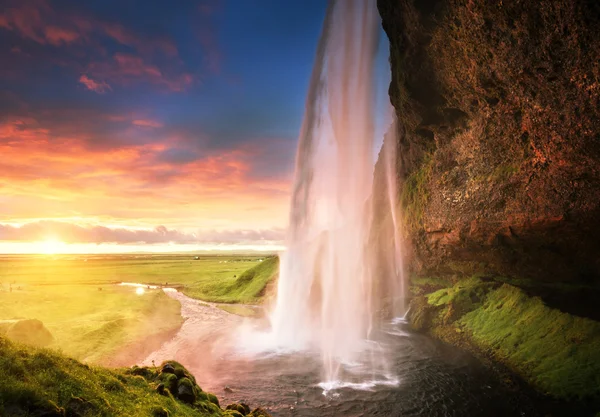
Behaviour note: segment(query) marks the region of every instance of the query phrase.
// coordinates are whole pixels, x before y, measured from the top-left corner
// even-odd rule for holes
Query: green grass
[[[235,275],[239,275],[259,262],[266,255],[232,256],[202,255],[196,260],[193,255],[106,255],[64,256],[22,256],[0,257],[0,285],[7,290],[10,282],[14,282],[13,289],[19,285],[78,284],[104,285],[117,282],[135,282],[149,284],[192,285],[204,282],[233,280]]]
[[[227,303],[257,303],[264,294],[267,285],[275,278],[278,273],[279,265],[279,257],[269,257],[253,267],[245,271],[233,280],[211,281],[205,281],[183,289],[184,294],[194,298],[198,298],[209,301]]]
[[[537,389],[554,397],[566,399],[581,398],[600,399],[600,322],[571,315],[546,306],[540,298],[529,296],[521,289],[511,285],[474,276],[457,282],[451,287],[438,289],[428,294],[416,296],[412,303],[411,321],[420,330],[430,329],[436,334],[451,342],[460,334],[465,337],[482,351],[487,352],[522,376]]]
[[[108,359],[121,347],[148,337],[177,329],[182,323],[179,302],[169,297],[161,290],[149,290],[143,295],[137,295],[131,287],[104,286],[101,292],[96,286],[82,285],[64,285],[48,286],[28,286],[20,291],[0,292],[0,320],[35,319],[41,320],[54,337],[55,341],[51,346],[81,360],[101,363]]]
[[[66,354],[87,362],[112,365],[142,358],[115,358],[115,354],[134,342],[151,350],[152,343],[160,343],[160,337],[167,337],[178,329],[182,322],[179,303],[169,297],[161,290],[148,290],[142,295],[136,295],[135,288],[116,286],[119,281],[176,286],[188,296],[209,301],[245,303],[258,303],[266,285],[277,273],[278,258],[259,256],[201,256],[197,259],[192,255],[153,255],[97,256],[22,256],[0,257],[0,335],[5,333],[15,319],[40,319],[56,339],[51,346]],[[145,354],[138,349],[139,356]]]
[[[474,341],[493,351],[495,355],[525,375],[538,388],[555,396],[568,398],[577,397],[600,397],[600,323],[592,320],[573,316],[545,306],[539,297],[528,297],[523,291],[504,283],[500,288],[490,293],[483,306],[467,314],[460,320],[459,325],[470,332]]]
[[[48,417],[73,416],[152,416],[156,417],[179,416],[232,416],[231,412],[221,410],[217,397],[197,387],[195,378],[178,362],[166,361],[174,367],[174,374],[160,372],[161,367],[110,369],[86,365],[47,349],[39,349],[13,343],[0,336],[0,415],[21,416],[33,416],[44,415]],[[193,394],[188,404],[176,398],[179,386],[187,385]],[[253,417],[269,416],[263,409],[256,409],[248,416]]]

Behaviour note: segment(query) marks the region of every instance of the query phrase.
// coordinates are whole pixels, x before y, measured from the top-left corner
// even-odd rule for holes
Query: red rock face
[[[548,281],[569,281],[600,282],[600,63],[600,5],[585,0],[497,1],[431,0],[379,0],[378,4],[390,45],[392,76],[390,96],[398,117],[399,177],[404,180],[402,195],[406,215],[405,232],[411,245],[411,266],[416,272],[481,272],[533,278]]]

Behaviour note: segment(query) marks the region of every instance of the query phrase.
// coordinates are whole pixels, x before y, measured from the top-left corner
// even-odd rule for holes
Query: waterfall
[[[372,205],[375,90],[374,70],[380,23],[375,0],[332,0],[329,4],[317,52],[307,98],[305,115],[298,146],[286,251],[282,254],[277,298],[271,318],[274,335],[279,344],[298,349],[317,348],[322,356],[326,381],[336,381],[344,364],[351,363],[368,347],[378,306],[375,290],[382,287],[374,273],[373,257],[368,245],[374,211]],[[389,205],[395,230],[390,252],[394,265],[386,287],[397,293],[402,283],[396,213],[396,198],[394,153],[395,140],[384,148]],[[380,353],[371,351],[369,356],[378,358]]]

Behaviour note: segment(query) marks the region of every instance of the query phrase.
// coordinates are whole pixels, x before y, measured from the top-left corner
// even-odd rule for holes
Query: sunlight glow
[[[40,243],[40,253],[48,255],[53,255],[57,254],[64,253],[67,246],[64,242],[54,238],[49,238],[44,241]]]
[[[136,294],[139,295],[143,295],[145,293],[145,289],[141,287],[137,287],[136,290]]]

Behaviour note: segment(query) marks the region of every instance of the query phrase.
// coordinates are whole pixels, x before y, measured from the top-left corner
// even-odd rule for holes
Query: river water
[[[393,353],[387,381],[363,373],[357,364],[352,387],[327,390],[319,384],[322,380],[322,362],[318,352],[287,352],[257,349],[266,333],[259,330],[266,325],[264,321],[244,319],[221,310],[216,305],[195,300],[175,291],[168,291],[168,295],[180,301],[185,321],[177,335],[143,361],[148,365],[170,359],[177,360],[189,368],[202,388],[218,395],[222,405],[243,401],[252,407],[261,406],[277,416],[546,416],[552,406],[527,389],[511,389],[469,354],[436,341],[425,335],[412,332],[403,320],[388,323],[381,328],[376,337],[377,345],[390,348]],[[368,382],[374,379],[379,380],[379,386]]]

